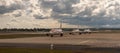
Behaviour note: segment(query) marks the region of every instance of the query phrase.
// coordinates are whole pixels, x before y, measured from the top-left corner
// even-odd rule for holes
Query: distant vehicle
[[[83,32],[78,29],[74,29],[73,31],[69,33],[69,34],[73,35],[77,33],[77,34],[81,35],[82,33]]]
[[[62,23],[60,23],[60,28],[54,28],[49,31],[46,35],[49,36],[53,37],[55,35],[60,35],[61,38],[63,36]]]

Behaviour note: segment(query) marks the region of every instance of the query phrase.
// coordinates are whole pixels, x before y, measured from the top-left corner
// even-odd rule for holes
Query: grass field
[[[70,51],[68,50],[69,51],[63,50],[55,50],[43,49],[36,49],[24,48],[0,48],[0,53],[72,53],[72,51]]]
[[[106,50],[94,49],[95,50],[91,49],[82,49],[78,51],[66,50],[53,50],[45,49],[31,48],[0,48],[0,53],[120,53],[117,51],[112,50],[114,51],[111,50]]]

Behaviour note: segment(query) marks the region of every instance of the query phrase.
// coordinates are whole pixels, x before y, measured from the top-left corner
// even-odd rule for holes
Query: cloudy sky
[[[80,25],[81,28],[88,27],[105,27],[116,28],[120,28],[120,1],[118,0],[0,0],[0,28],[55,28],[60,26],[58,25],[62,22],[63,23],[63,27],[76,27],[76,25]]]

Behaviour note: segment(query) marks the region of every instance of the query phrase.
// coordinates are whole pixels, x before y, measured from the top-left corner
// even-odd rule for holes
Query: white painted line
[[[80,44],[90,42],[90,40],[85,40],[87,41],[83,41],[78,44]]]

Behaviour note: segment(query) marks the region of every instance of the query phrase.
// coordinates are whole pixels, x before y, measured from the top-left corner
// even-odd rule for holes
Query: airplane
[[[93,32],[89,29],[85,29],[83,32],[84,34],[88,34],[86,33],[90,34]]]
[[[73,35],[77,33],[80,35],[82,34],[82,31],[79,30],[79,24],[77,29],[73,29],[73,31],[68,34]]]
[[[49,31],[46,35],[49,36],[53,37],[55,35],[60,35],[61,38],[63,36],[62,23],[60,23],[60,28],[54,28]]]
[[[73,31],[68,34],[73,35],[77,33],[80,35],[83,34],[81,33],[83,32],[78,29],[74,29]]]

